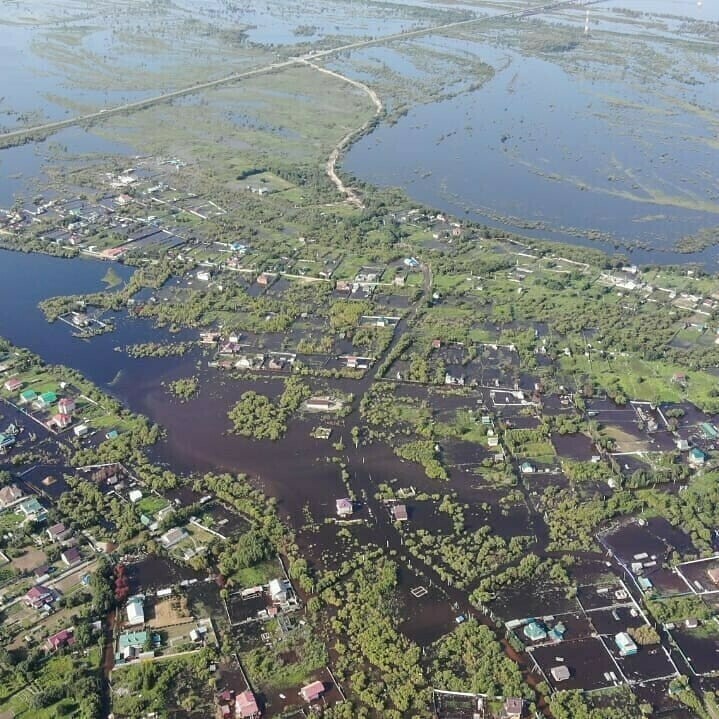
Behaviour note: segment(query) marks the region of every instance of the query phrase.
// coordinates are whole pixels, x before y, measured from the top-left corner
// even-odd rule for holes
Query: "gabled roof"
[[[79,551],[76,547],[72,547],[62,552],[61,556],[63,560],[68,564],[73,564],[81,560],[81,556]]]
[[[144,623],[144,611],[143,602],[141,597],[136,596],[129,599],[127,605],[127,612],[128,622],[132,625]]]
[[[259,710],[255,696],[249,689],[237,696],[235,701],[236,707],[236,715],[242,719],[246,719],[254,716],[259,713]]]
[[[17,485],[13,484],[0,488],[0,503],[5,504],[11,503],[23,497],[23,493],[21,489],[17,487]]]
[[[319,681],[315,681],[303,687],[300,691],[301,694],[306,701],[311,701],[319,697],[324,691],[324,686],[323,682]]]
[[[51,590],[43,585],[37,584],[29,589],[25,596],[32,598],[39,598],[47,595],[51,593]]]

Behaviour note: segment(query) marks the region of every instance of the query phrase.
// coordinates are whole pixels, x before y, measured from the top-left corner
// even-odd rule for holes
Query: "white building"
[[[143,625],[145,621],[144,614],[143,598],[140,596],[133,596],[128,601],[126,609],[127,613],[127,623],[131,626]]]

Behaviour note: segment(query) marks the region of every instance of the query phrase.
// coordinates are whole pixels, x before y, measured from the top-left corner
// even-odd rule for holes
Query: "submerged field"
[[[681,4],[652,12],[601,3],[589,9],[566,8],[520,18],[505,15],[523,9],[511,3],[417,4],[364,3],[360,14],[346,1],[300,7],[289,1],[264,7],[169,3],[160,10],[151,4],[104,5],[89,12],[82,4],[18,4],[4,20],[13,70],[0,87],[6,129],[84,114],[258,68],[305,53],[423,28],[451,25],[438,33],[374,44],[318,59],[317,63],[365,83],[379,94],[385,122],[354,145],[343,162],[345,171],[380,185],[400,186],[422,201],[518,232],[629,251],[641,262],[658,250],[672,259],[712,261],[719,215],[719,189],[713,168],[717,163],[717,29],[710,9]],[[371,116],[372,105],[357,87],[305,68],[287,67],[275,73],[192,95],[99,125],[98,132],[110,140],[121,139],[135,151],[210,156],[217,146],[238,156],[260,158],[272,154],[316,159]],[[0,160],[9,178],[26,170],[30,160],[0,152]],[[70,155],[82,152],[83,140],[70,145]]]

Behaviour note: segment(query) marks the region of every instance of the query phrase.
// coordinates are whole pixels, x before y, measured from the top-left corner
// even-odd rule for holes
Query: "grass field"
[[[655,402],[677,402],[687,399],[702,408],[715,412],[718,404],[713,394],[717,386],[717,377],[705,371],[690,371],[679,365],[672,365],[662,361],[648,361],[633,357],[617,357],[611,360],[601,359],[588,359],[583,356],[575,356],[571,358],[562,358],[561,365],[562,369],[573,374],[591,377],[603,387],[618,385],[627,398]],[[671,380],[677,374],[687,374],[687,390]]]

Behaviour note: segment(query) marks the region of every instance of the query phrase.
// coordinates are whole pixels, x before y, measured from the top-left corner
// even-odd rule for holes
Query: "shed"
[[[621,656],[628,656],[636,654],[639,649],[628,633],[624,632],[620,632],[615,637],[615,643],[619,651]]]
[[[569,668],[565,665],[558,665],[560,666],[553,667],[550,671],[551,675],[555,682],[562,682],[568,680],[570,677],[570,672]]]
[[[89,427],[85,424],[80,424],[75,426],[73,430],[75,436],[79,438],[87,435],[89,431]]]
[[[524,701],[520,698],[509,698],[505,700],[504,709],[505,715],[510,719],[518,719],[522,716],[524,708]]]
[[[397,504],[393,506],[392,511],[394,521],[400,522],[408,520],[408,514],[406,506],[403,504]]]
[[[353,511],[353,506],[352,501],[348,498],[342,498],[336,500],[336,511],[338,516],[343,517],[347,517],[352,515]]]

